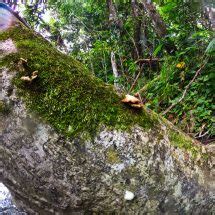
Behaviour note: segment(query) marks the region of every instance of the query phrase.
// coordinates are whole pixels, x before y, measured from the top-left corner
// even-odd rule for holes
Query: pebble
[[[129,201],[133,200],[135,196],[133,192],[129,191],[126,190],[125,192],[124,199]]]

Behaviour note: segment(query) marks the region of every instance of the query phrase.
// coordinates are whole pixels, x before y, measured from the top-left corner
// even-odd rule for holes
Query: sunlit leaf
[[[177,68],[181,69],[185,68],[186,65],[185,62],[181,62],[177,64],[176,67]]]
[[[209,44],[206,50],[206,53],[211,54],[213,52],[215,52],[215,38],[213,38],[213,39]]]

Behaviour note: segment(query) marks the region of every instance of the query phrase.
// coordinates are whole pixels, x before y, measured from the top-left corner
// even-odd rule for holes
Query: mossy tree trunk
[[[22,26],[15,26],[0,34],[0,65],[1,69],[0,82],[0,179],[11,191],[18,205],[23,208],[31,214],[52,214],[57,213],[61,214],[111,212],[131,214],[193,214],[209,214],[214,210],[214,146],[202,146],[181,132],[170,123],[151,111],[145,109],[137,111],[121,103],[121,99],[112,87],[95,78],[77,61],[59,52],[40,36]],[[30,77],[37,70],[37,76],[33,81],[25,82],[22,77]],[[131,192],[129,197],[124,194]]]

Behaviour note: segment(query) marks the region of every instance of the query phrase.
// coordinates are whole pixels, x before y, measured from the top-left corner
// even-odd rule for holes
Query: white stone
[[[129,191],[126,190],[125,192],[124,199],[129,201],[133,200],[135,196],[133,192]]]

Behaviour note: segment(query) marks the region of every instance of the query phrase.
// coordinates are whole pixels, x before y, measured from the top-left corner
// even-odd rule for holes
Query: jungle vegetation
[[[107,83],[115,85],[119,92],[132,95],[138,95],[146,107],[162,115],[191,136],[199,140],[205,145],[215,141],[215,131],[214,127],[215,119],[214,115],[215,105],[214,100],[215,84],[215,25],[212,19],[214,3],[201,1],[169,0],[156,0],[152,1],[140,0],[94,0],[64,1],[48,0],[45,4],[38,0],[21,5],[15,1],[10,5],[16,10],[21,11],[23,15],[31,26],[42,34],[62,51],[82,62],[89,71]]]

